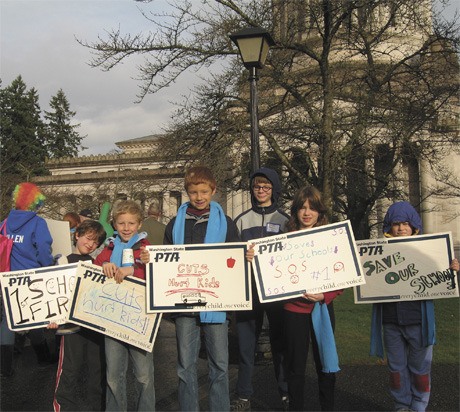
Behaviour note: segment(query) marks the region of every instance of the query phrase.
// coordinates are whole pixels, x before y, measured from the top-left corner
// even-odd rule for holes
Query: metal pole
[[[258,116],[258,108],[257,85],[257,69],[253,66],[250,70],[249,80],[250,84],[250,99],[251,107],[250,105],[251,125],[251,163],[252,173],[253,173],[260,168],[260,150],[259,139]]]

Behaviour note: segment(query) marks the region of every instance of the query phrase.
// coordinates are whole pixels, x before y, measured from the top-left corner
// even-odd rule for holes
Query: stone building
[[[133,199],[139,201],[145,212],[154,200],[158,201],[162,212],[162,219],[166,224],[176,213],[178,208],[187,198],[183,187],[184,163],[176,162],[166,166],[164,160],[156,155],[156,149],[160,135],[150,135],[116,142],[120,152],[110,154],[60,158],[48,160],[46,165],[51,175],[34,178],[34,182],[42,188],[47,195],[45,214],[57,219],[68,211],[78,211],[87,207],[97,214],[105,202],[113,203],[120,199]],[[246,193],[228,193],[219,187],[216,198],[231,217],[235,217],[243,210],[249,207],[250,199]]]

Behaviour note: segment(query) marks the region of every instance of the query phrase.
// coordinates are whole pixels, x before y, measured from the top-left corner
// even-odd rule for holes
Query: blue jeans
[[[384,335],[384,341],[390,373],[390,391],[395,403],[395,409],[409,409],[415,411],[423,411],[427,408],[430,396],[432,354],[433,346],[423,346],[421,325],[414,325],[402,326],[388,323],[383,325]]]
[[[128,356],[130,356],[133,364],[134,374],[140,387],[136,411],[155,411],[154,365],[153,362],[153,352],[148,352],[128,344],[106,336],[105,343],[107,385],[106,408],[107,411],[127,411],[127,400],[126,385],[128,362]]]
[[[177,371],[179,382],[179,403],[182,411],[199,411],[199,401],[198,386],[197,365],[201,341],[200,334],[202,327],[204,336],[209,368],[209,411],[230,411],[228,372],[228,326],[227,322],[220,324],[201,324],[197,317],[180,316],[175,319],[178,358]]]

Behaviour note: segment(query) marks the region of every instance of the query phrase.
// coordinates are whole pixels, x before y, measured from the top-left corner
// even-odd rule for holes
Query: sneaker
[[[249,399],[243,399],[238,397],[231,402],[230,407],[230,411],[249,411],[251,408],[251,403]]]
[[[281,400],[282,404],[283,411],[289,411],[289,397],[287,396],[282,396]]]
[[[256,352],[254,363],[255,365],[260,366],[268,365],[272,363],[272,356],[271,352]]]
[[[60,325],[56,331],[56,335],[64,335],[73,334],[78,332],[82,329],[81,328],[80,326],[69,323],[65,323],[67,324]]]

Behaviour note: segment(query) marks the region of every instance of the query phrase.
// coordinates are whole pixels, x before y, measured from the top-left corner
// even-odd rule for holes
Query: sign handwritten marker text
[[[8,324],[11,330],[16,331],[38,328],[43,327],[52,322],[59,324],[66,322],[71,303],[71,298],[75,283],[75,272],[78,264],[65,265],[1,273],[1,281],[3,301],[5,306]]]
[[[161,319],[161,314],[146,314],[145,281],[132,277],[127,277],[119,284],[104,275],[101,267],[81,262],[77,270],[75,291],[69,317],[69,321],[100,332],[106,335],[151,352]]]
[[[459,293],[455,274],[448,268],[453,257],[453,246],[450,233],[439,233],[439,234],[357,241],[357,245],[367,284],[355,287],[355,303],[365,303],[390,302],[408,300],[437,299],[452,297],[458,297]]]
[[[255,244],[255,254],[253,265],[260,301],[267,302],[287,299],[302,295],[306,292],[311,293],[319,293],[351,287],[365,282],[359,261],[354,238],[349,221],[345,221],[307,230],[302,230],[281,235],[258,239],[248,242]]]
[[[147,311],[152,313],[159,312],[191,312],[220,310],[224,311],[237,310],[248,310],[252,308],[249,265],[245,257],[247,247],[246,243],[226,243],[219,244],[174,245],[166,246],[149,246],[150,258],[147,274]]]

